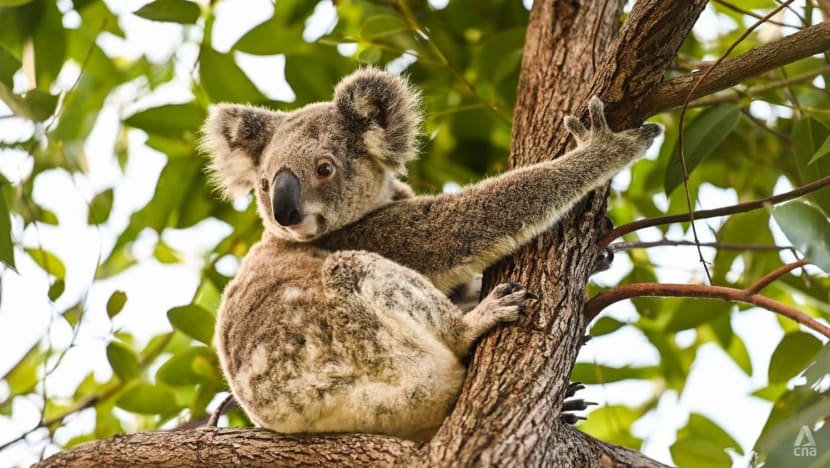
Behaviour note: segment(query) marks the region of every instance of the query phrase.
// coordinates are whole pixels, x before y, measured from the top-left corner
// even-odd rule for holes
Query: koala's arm
[[[359,249],[373,251],[426,275],[444,293],[462,283],[549,228],[584,195],[608,181],[612,176],[642,155],[660,131],[660,127],[653,124],[617,133],[611,132],[605,121],[602,102],[594,97],[589,106],[592,128],[588,130],[575,117],[567,117],[565,123],[578,142],[577,148],[558,159],[517,169],[466,188],[457,194],[410,198],[398,201],[371,213],[359,221],[318,241],[325,247],[339,249]]]

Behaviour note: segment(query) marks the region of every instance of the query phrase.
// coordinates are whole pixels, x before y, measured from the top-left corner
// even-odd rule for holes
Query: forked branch
[[[697,220],[722,216],[750,211],[786,201],[817,191],[830,185],[830,176],[824,177],[788,192],[761,199],[715,209],[695,211],[692,217]],[[600,239],[600,245],[605,248],[610,242],[624,235],[644,228],[680,222],[687,222],[692,218],[688,212],[683,214],[669,215],[639,220],[631,223],[625,224],[614,229]]]

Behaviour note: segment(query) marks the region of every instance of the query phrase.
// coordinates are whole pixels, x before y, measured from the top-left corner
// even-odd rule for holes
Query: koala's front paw
[[[570,115],[565,117],[564,122],[565,126],[574,136],[579,147],[594,146],[599,150],[614,152],[623,156],[628,156],[633,159],[642,156],[647,148],[652,144],[654,140],[662,131],[662,125],[649,123],[638,128],[626,130],[621,132],[613,132],[608,126],[604,113],[604,103],[595,95],[589,102],[589,115],[592,129],[587,129],[577,117]]]
[[[482,316],[481,317],[485,322],[489,322],[493,325],[499,322],[509,322],[517,320],[521,314],[525,311],[526,304],[529,300],[538,299],[536,295],[528,291],[519,283],[511,282],[509,283],[503,283],[495,287],[485,299],[473,310]]]

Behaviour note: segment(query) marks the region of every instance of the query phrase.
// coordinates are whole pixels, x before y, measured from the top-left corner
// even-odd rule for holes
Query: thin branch
[[[725,61],[708,75],[698,86],[691,98],[696,99],[733,86],[747,79],[801,59],[827,51],[830,47],[830,22],[824,22],[804,29],[781,39],[755,48],[737,57]],[[704,70],[695,73],[664,82],[648,97],[644,105],[645,115],[652,115],[682,105]]]
[[[762,19],[762,16],[750,10],[744,9],[737,6],[724,0],[714,0],[714,2],[720,4],[725,7],[738,13],[758,19]],[[784,27],[788,27],[799,30],[800,26],[791,25],[784,23],[771,19],[770,18],[767,22],[775,25]]]
[[[757,294],[764,288],[771,283],[785,274],[795,269],[809,264],[809,261],[805,259],[800,259],[800,260],[784,265],[769,273],[758,280],[745,289],[746,294]]]
[[[588,321],[592,320],[602,310],[612,304],[622,300],[640,297],[677,297],[711,299],[717,299],[732,302],[742,302],[761,307],[789,318],[825,336],[830,338],[830,327],[818,321],[812,317],[792,307],[758,294],[753,294],[747,290],[711,285],[660,283],[637,283],[619,286],[603,292],[589,300],[585,306],[585,315]]]
[[[695,219],[703,219],[745,212],[773,205],[817,191],[830,185],[830,176],[826,176],[788,192],[758,200],[746,202],[715,209],[695,211],[693,215]],[[691,218],[688,212],[683,214],[671,215],[643,219],[617,227],[600,239],[600,246],[605,247],[612,241],[624,235],[644,228],[680,222],[688,222]]]
[[[755,244],[743,244],[733,243],[709,242],[696,244],[694,241],[682,240],[662,239],[658,241],[615,242],[617,243],[611,243],[608,247],[615,251],[622,251],[636,249],[646,249],[655,247],[674,246],[695,246],[708,247],[723,250],[750,251],[760,251],[767,252],[772,251],[793,250],[792,246],[786,246]]]
[[[813,80],[816,77],[830,72],[830,65],[824,65],[824,66],[799,74],[789,78],[773,81],[767,84],[750,87],[740,91],[733,88],[734,94],[728,92],[697,99],[689,104],[690,107],[702,107],[727,102],[734,102],[744,98],[751,99],[755,96],[768,92]]]
[[[776,14],[795,0],[786,0],[783,4],[771,11],[753,24],[739,36],[721,56],[711,66],[705,70],[700,78],[695,80],[694,84],[689,91],[684,101],[679,118],[678,145],[678,158],[681,166],[683,187],[694,240],[697,246],[697,252],[699,256],[699,261],[702,265],[708,281],[711,285],[712,281],[712,277],[706,261],[703,256],[697,232],[689,189],[688,178],[689,178],[684,149],[684,138],[685,132],[684,128],[686,112],[695,92],[706,79],[726,58],[750,33],[759,27]]]

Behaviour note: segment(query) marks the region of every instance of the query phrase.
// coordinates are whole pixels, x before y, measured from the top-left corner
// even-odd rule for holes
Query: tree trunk
[[[436,436],[423,446],[384,436],[349,434],[325,436],[289,437],[259,429],[211,429],[137,434],[89,443],[47,459],[42,466],[118,466],[122,465],[189,466],[196,464],[292,465],[305,464],[436,466],[463,465],[556,466],[663,466],[637,452],[598,441],[560,422],[560,408],[586,324],[582,316],[587,280],[601,251],[597,241],[608,227],[604,216],[607,188],[585,197],[557,226],[487,272],[484,287],[508,280],[519,281],[542,297],[526,319],[490,333],[477,347],[458,403]],[[646,96],[655,89],[706,2],[702,0],[639,0],[616,36],[624,0],[536,0],[530,17],[515,110],[511,166],[522,166],[563,154],[570,139],[560,122],[566,113],[584,112],[588,97],[595,93],[605,101],[610,125],[618,129],[638,124],[647,116]]]

